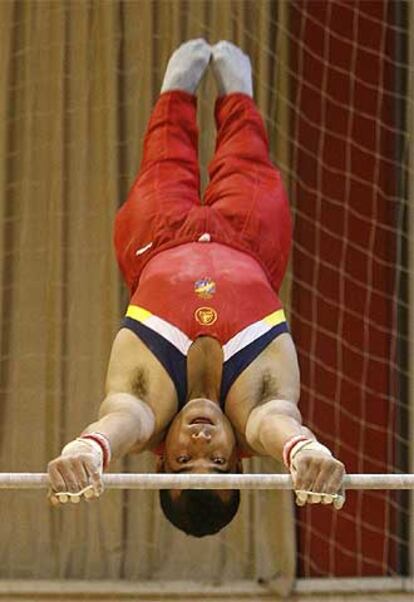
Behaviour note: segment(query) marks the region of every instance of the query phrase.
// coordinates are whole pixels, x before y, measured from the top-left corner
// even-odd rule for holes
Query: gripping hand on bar
[[[297,506],[303,506],[307,503],[333,504],[336,509],[341,509],[345,502],[345,493],[343,485],[344,469],[343,464],[334,459],[329,449],[314,440],[298,438],[292,444],[287,442],[285,447],[289,450],[284,455],[292,476],[296,498]]]
[[[83,498],[87,501],[98,498],[102,493],[104,488],[102,478],[104,459],[104,454],[102,448],[96,440],[88,437],[80,437],[65,446],[58,458],[49,463],[48,470],[51,486],[47,495],[52,505],[71,503],[79,503]]]

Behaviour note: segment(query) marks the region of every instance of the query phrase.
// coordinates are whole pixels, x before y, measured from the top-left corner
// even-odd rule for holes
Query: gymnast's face
[[[169,429],[165,442],[165,449],[164,468],[165,472],[185,473],[221,473],[236,472],[237,466],[236,442],[233,429],[229,421],[217,404],[207,399],[194,399],[187,403],[174,419]]]

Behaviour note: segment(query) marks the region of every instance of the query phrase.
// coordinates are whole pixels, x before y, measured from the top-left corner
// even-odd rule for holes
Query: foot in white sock
[[[227,41],[221,41],[212,47],[212,69],[217,85],[219,96],[223,95],[238,92],[253,96],[252,70],[249,57],[239,48],[233,44]]]
[[[186,91],[193,94],[197,88],[211,58],[211,46],[202,38],[189,41],[183,44],[174,52],[169,60],[161,89],[161,92],[178,89]]]

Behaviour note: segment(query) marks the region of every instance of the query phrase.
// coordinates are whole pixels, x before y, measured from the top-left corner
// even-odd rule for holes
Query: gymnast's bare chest
[[[220,399],[221,395],[223,371],[223,350],[221,345],[215,338],[204,336],[196,339],[190,348],[187,358],[187,380],[188,400],[201,397],[225,404],[226,400]],[[244,399],[248,398],[250,401],[249,405],[253,405],[257,402],[262,380],[266,378],[266,374],[260,375],[261,370],[255,369],[255,378],[245,379],[245,389],[243,397]]]
[[[220,343],[212,337],[203,336],[196,339],[190,347],[187,357],[187,383],[188,399],[201,398],[201,397],[209,399],[219,402],[223,364],[223,352]]]

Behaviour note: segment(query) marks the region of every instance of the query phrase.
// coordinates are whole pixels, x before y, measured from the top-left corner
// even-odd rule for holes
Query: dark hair
[[[165,516],[173,525],[187,534],[197,537],[201,537],[215,534],[228,524],[236,514],[239,507],[240,499],[240,494],[239,490],[231,490],[229,499],[225,501],[213,490],[184,490],[177,498],[173,500],[169,490],[160,490],[160,504]]]

